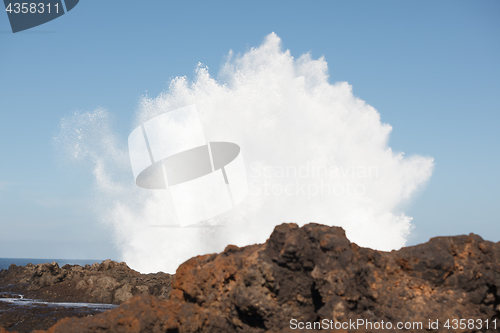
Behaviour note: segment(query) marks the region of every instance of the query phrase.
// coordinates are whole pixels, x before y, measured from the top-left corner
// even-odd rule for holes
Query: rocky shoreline
[[[82,287],[92,300],[106,300],[117,304],[124,299],[120,291],[126,284],[128,299],[114,309],[82,318],[68,318],[60,320],[46,332],[53,333],[68,332],[313,332],[307,328],[315,323],[343,323],[351,321],[398,323],[422,323],[422,328],[406,328],[405,332],[433,331],[438,332],[498,332],[500,327],[500,243],[489,242],[474,234],[459,236],[433,238],[427,243],[390,252],[376,251],[358,246],[347,239],[343,229],[311,223],[300,228],[295,224],[278,225],[266,243],[243,247],[229,246],[221,253],[194,257],[181,265],[174,276],[141,275],[122,264],[108,262],[109,268],[85,268],[97,273],[89,276],[80,275],[79,268],[32,268],[31,278],[16,280],[36,295],[53,295],[62,284]],[[88,282],[101,271],[123,272],[107,274],[119,283],[104,284],[99,287]],[[445,329],[444,324],[453,319],[473,320],[473,328]],[[385,330],[332,326],[322,332],[381,332]],[[13,268],[11,273],[0,272],[0,283],[4,288],[6,274],[15,282],[17,269]],[[427,328],[429,321],[439,322],[439,328],[435,330]],[[393,327],[385,332],[400,331]],[[97,290],[105,292],[104,296],[99,296]],[[70,292],[67,297],[77,297]]]
[[[151,295],[162,298],[168,298],[170,291],[170,275],[162,272],[151,274],[141,274],[131,269],[124,263],[119,263],[110,260],[85,266],[73,265],[67,265],[60,267],[56,262],[22,266],[11,265],[8,270],[0,270],[0,325],[8,329],[23,332],[35,329],[46,329],[56,323],[59,319],[67,317],[84,317],[97,314],[110,308],[105,306],[95,306],[94,303],[111,304],[118,305],[136,295]],[[71,305],[53,304],[63,302],[80,303]],[[39,301],[37,302],[23,301],[28,299]],[[86,306],[82,303],[93,303]],[[22,301],[15,298],[24,298]]]

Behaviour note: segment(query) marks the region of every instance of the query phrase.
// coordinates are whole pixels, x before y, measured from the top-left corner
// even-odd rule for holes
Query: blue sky
[[[177,76],[193,77],[198,61],[208,66],[212,75],[216,75],[228,52],[242,53],[260,44],[269,33],[275,32],[295,58],[309,51],[315,59],[323,55],[329,66],[330,82],[345,81],[352,85],[354,94],[380,111],[382,121],[393,127],[389,144],[395,151],[434,157],[436,165],[430,182],[404,209],[416,225],[408,244],[417,244],[435,236],[475,233],[495,242],[500,241],[500,195],[497,190],[500,186],[500,60],[500,1],[317,1],[313,2],[281,1],[266,2],[196,1],[158,1],[136,2],[83,0],[70,12],[52,22],[12,35],[6,13],[0,15],[0,117],[0,257],[67,258],[97,259],[116,258],[120,255],[112,246],[112,234],[89,213],[88,199],[92,191],[92,179],[89,173],[64,163],[52,143],[61,119],[75,111],[90,111],[98,107],[106,108],[113,116],[115,130],[125,141],[132,128],[131,124],[141,95],[155,96],[167,89],[170,78]]]

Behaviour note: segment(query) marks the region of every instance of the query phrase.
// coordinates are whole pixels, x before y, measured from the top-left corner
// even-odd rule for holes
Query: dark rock
[[[15,303],[13,304],[0,301],[0,325],[11,331],[22,332],[30,332],[35,329],[46,329],[56,324],[58,320],[69,317],[85,317],[101,313],[104,309],[99,309],[87,307],[79,307],[79,308],[60,306],[56,306],[44,304],[29,304]],[[3,332],[0,328],[0,332]]]
[[[425,244],[390,252],[382,252],[360,247],[348,240],[341,228],[310,224],[300,228],[294,224],[279,225],[265,244],[244,247],[228,246],[223,253],[194,257],[180,266],[172,280],[172,290],[167,300],[144,294],[133,297],[117,308],[92,317],[78,319],[70,318],[61,320],[47,332],[293,332],[290,322],[292,318],[300,322],[317,322],[323,320],[338,322],[361,319],[373,322],[422,322],[423,327],[404,330],[408,332],[419,332],[427,330],[429,320],[439,320],[439,331],[448,331],[443,326],[447,319],[496,320],[500,320],[500,244],[485,241],[476,235],[435,238]],[[337,332],[367,332],[384,331],[361,328],[354,329],[349,328],[331,330]],[[480,332],[498,332],[490,326],[488,331],[483,327]],[[469,333],[474,329],[448,330]]]
[[[472,319],[500,323],[500,244],[485,241],[476,235],[434,238],[427,243],[390,252],[382,252],[360,247],[348,240],[341,228],[310,224],[300,228],[294,224],[282,224],[276,228],[266,243],[244,247],[228,246],[222,253],[195,257],[181,265],[172,279],[172,289],[167,300],[141,293],[116,308],[91,317],[63,319],[47,331],[52,333],[67,332],[278,332],[314,331],[293,329],[290,321],[312,323],[324,320],[329,323],[363,320],[377,323],[422,322],[422,327],[406,328],[405,332],[429,331],[427,322],[439,320],[440,326],[436,331],[463,332],[498,332],[494,328],[446,330],[443,326],[447,319]],[[397,329],[381,330],[350,326],[344,329],[331,329],[332,332],[391,332],[402,331]],[[125,282],[120,288],[127,296],[130,288]],[[56,281],[61,274],[54,268],[55,276]]]
[[[148,294],[164,298],[168,296],[170,289],[170,275],[162,272],[151,274],[142,274],[129,268],[125,263],[118,263],[110,260],[106,260],[100,264],[96,263],[91,266],[66,265],[60,268],[56,262],[33,265],[29,264],[23,268],[12,264],[8,270],[0,271],[0,293],[4,292],[23,294],[25,298],[29,298],[63,302],[81,302],[98,303],[119,304],[135,295],[142,294]]]
[[[0,325],[9,329],[23,332],[35,329],[46,329],[55,324],[57,320],[67,317],[84,317],[101,313],[103,309],[79,307],[75,308],[40,304],[27,306],[20,303],[8,303],[1,300],[7,298],[23,298],[57,302],[97,303],[120,304],[135,295],[152,295],[162,298],[168,297],[170,290],[170,275],[162,272],[153,274],[141,274],[131,269],[124,263],[119,263],[107,260],[100,264],[88,265],[84,267],[76,265],[66,265],[60,268],[56,262],[35,265],[29,264],[24,267],[11,265],[8,270],[0,270]]]

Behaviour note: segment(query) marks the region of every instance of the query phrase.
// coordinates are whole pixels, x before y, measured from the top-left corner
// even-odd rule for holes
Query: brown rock
[[[66,265],[61,268],[55,262],[35,265],[29,264],[23,268],[12,264],[8,270],[0,271],[0,293],[16,293],[23,294],[25,298],[41,299],[50,301],[102,303],[119,304],[135,295],[146,293],[160,297],[168,297],[170,290],[170,275],[162,272],[151,274],[142,274],[129,268],[125,263],[118,263],[110,260],[106,260],[100,264],[96,263],[91,266]]]
[[[65,271],[61,270],[56,262],[52,262],[51,264],[47,263],[39,264],[36,265],[34,271],[31,276],[31,283],[29,289],[32,290],[38,290],[46,286],[50,286],[59,282],[63,281],[66,275]]]
[[[170,290],[170,275],[165,273],[141,274],[131,269],[126,264],[106,260],[101,264],[87,265],[83,267],[75,265],[67,265],[61,268],[56,263],[35,265],[29,264],[23,268],[13,265],[7,270],[0,271],[0,298],[21,297],[56,302],[74,302],[97,303],[119,304],[136,295],[149,294],[161,297],[168,297]],[[12,304],[0,301],[0,325],[12,330],[26,332],[36,329],[46,329],[52,326],[60,319],[67,317],[85,317],[101,313],[104,308],[78,308],[40,304],[27,306],[19,303]]]
[[[291,321],[315,323],[322,320],[342,322],[361,320],[381,323],[422,322],[422,328],[413,327],[405,332],[425,332],[429,320],[441,322],[439,331],[446,331],[443,326],[447,319],[497,320],[497,325],[500,318],[500,243],[486,242],[476,235],[435,238],[425,244],[390,252],[382,252],[360,247],[348,240],[342,228],[311,224],[300,228],[294,224],[278,225],[266,244],[243,247],[228,246],[223,253],[195,257],[182,264],[172,280],[172,290],[167,301],[144,295],[134,297],[117,308],[92,317],[77,319],[64,319],[47,332],[292,332]],[[358,332],[383,331],[360,327],[356,330],[349,328],[332,330],[338,332]],[[494,329],[487,330],[483,327],[480,332],[498,332]],[[472,332],[472,329],[456,330],[456,332]]]

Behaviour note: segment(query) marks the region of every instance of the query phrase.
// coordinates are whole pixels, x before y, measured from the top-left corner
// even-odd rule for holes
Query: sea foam
[[[301,225],[311,222],[342,226],[350,240],[362,246],[383,250],[397,249],[404,246],[412,227],[412,218],[404,214],[401,207],[430,178],[433,168],[433,158],[417,156],[405,157],[402,152],[395,152],[387,145],[392,126],[381,122],[379,112],[354,95],[348,82],[329,83],[327,63],[324,58],[314,59],[307,53],[295,59],[288,50],[282,50],[280,38],[272,32],[261,45],[241,55],[230,53],[217,78],[210,76],[208,68],[198,65],[195,78],[190,82],[185,76],[172,79],[168,90],[154,98],[143,97],[130,129],[160,114],[193,104],[197,107],[207,140],[232,142],[240,145],[247,172],[249,193],[245,201],[233,209],[204,223],[218,228],[165,228],[157,226],[175,223],[175,212],[164,190],[146,190],[135,185],[126,143],[119,140],[112,130],[108,112],[102,109],[84,113],[76,113],[61,120],[61,133],[54,139],[69,159],[90,161],[95,183],[96,216],[113,231],[114,241],[129,266],[143,273],[161,271],[174,273],[179,264],[193,256],[223,250],[229,243],[241,246],[267,240],[275,225],[285,222],[295,222]]]

